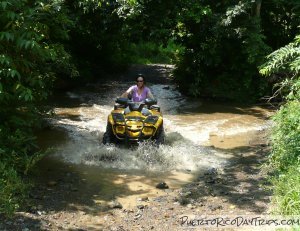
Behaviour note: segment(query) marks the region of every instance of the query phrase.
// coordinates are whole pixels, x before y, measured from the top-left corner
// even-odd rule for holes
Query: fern
[[[261,67],[260,72],[262,75],[269,76],[272,74],[277,73],[284,72],[288,73],[292,76],[296,76],[299,74],[300,70],[300,36],[297,36],[293,42],[275,51],[274,52],[267,56],[268,61],[263,65]]]

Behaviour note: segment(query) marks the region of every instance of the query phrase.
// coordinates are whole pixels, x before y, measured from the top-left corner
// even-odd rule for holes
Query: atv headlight
[[[119,133],[124,133],[125,131],[125,126],[121,126],[123,125],[120,126],[116,126],[116,132]]]
[[[143,130],[143,132],[149,134],[149,133],[152,134],[154,130],[152,127],[144,127]]]
[[[144,122],[145,123],[153,124],[153,125],[157,122],[158,118],[158,116],[148,116]]]
[[[114,122],[125,122],[125,118],[124,118],[123,114],[117,113],[112,113],[112,115]]]

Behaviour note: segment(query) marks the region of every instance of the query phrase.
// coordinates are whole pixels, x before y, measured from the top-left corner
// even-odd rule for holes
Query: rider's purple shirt
[[[132,96],[132,100],[135,102],[140,102],[146,99],[149,91],[150,91],[148,87],[144,87],[142,92],[139,96],[138,92],[138,88],[135,84],[134,86],[131,86],[128,91],[131,92]]]

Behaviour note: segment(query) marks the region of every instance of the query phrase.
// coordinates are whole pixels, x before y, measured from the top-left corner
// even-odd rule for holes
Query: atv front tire
[[[164,130],[163,125],[161,125],[157,132],[155,136],[155,143],[156,145],[160,145],[165,143],[165,134]]]
[[[112,125],[108,123],[106,128],[106,132],[103,134],[103,138],[102,143],[105,144],[109,144],[114,142],[115,140],[115,139],[112,129]]]

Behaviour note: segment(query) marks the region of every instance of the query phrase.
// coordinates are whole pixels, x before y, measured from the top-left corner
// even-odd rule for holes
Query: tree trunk
[[[256,0],[256,11],[255,15],[256,17],[260,17],[261,8],[262,0]]]

